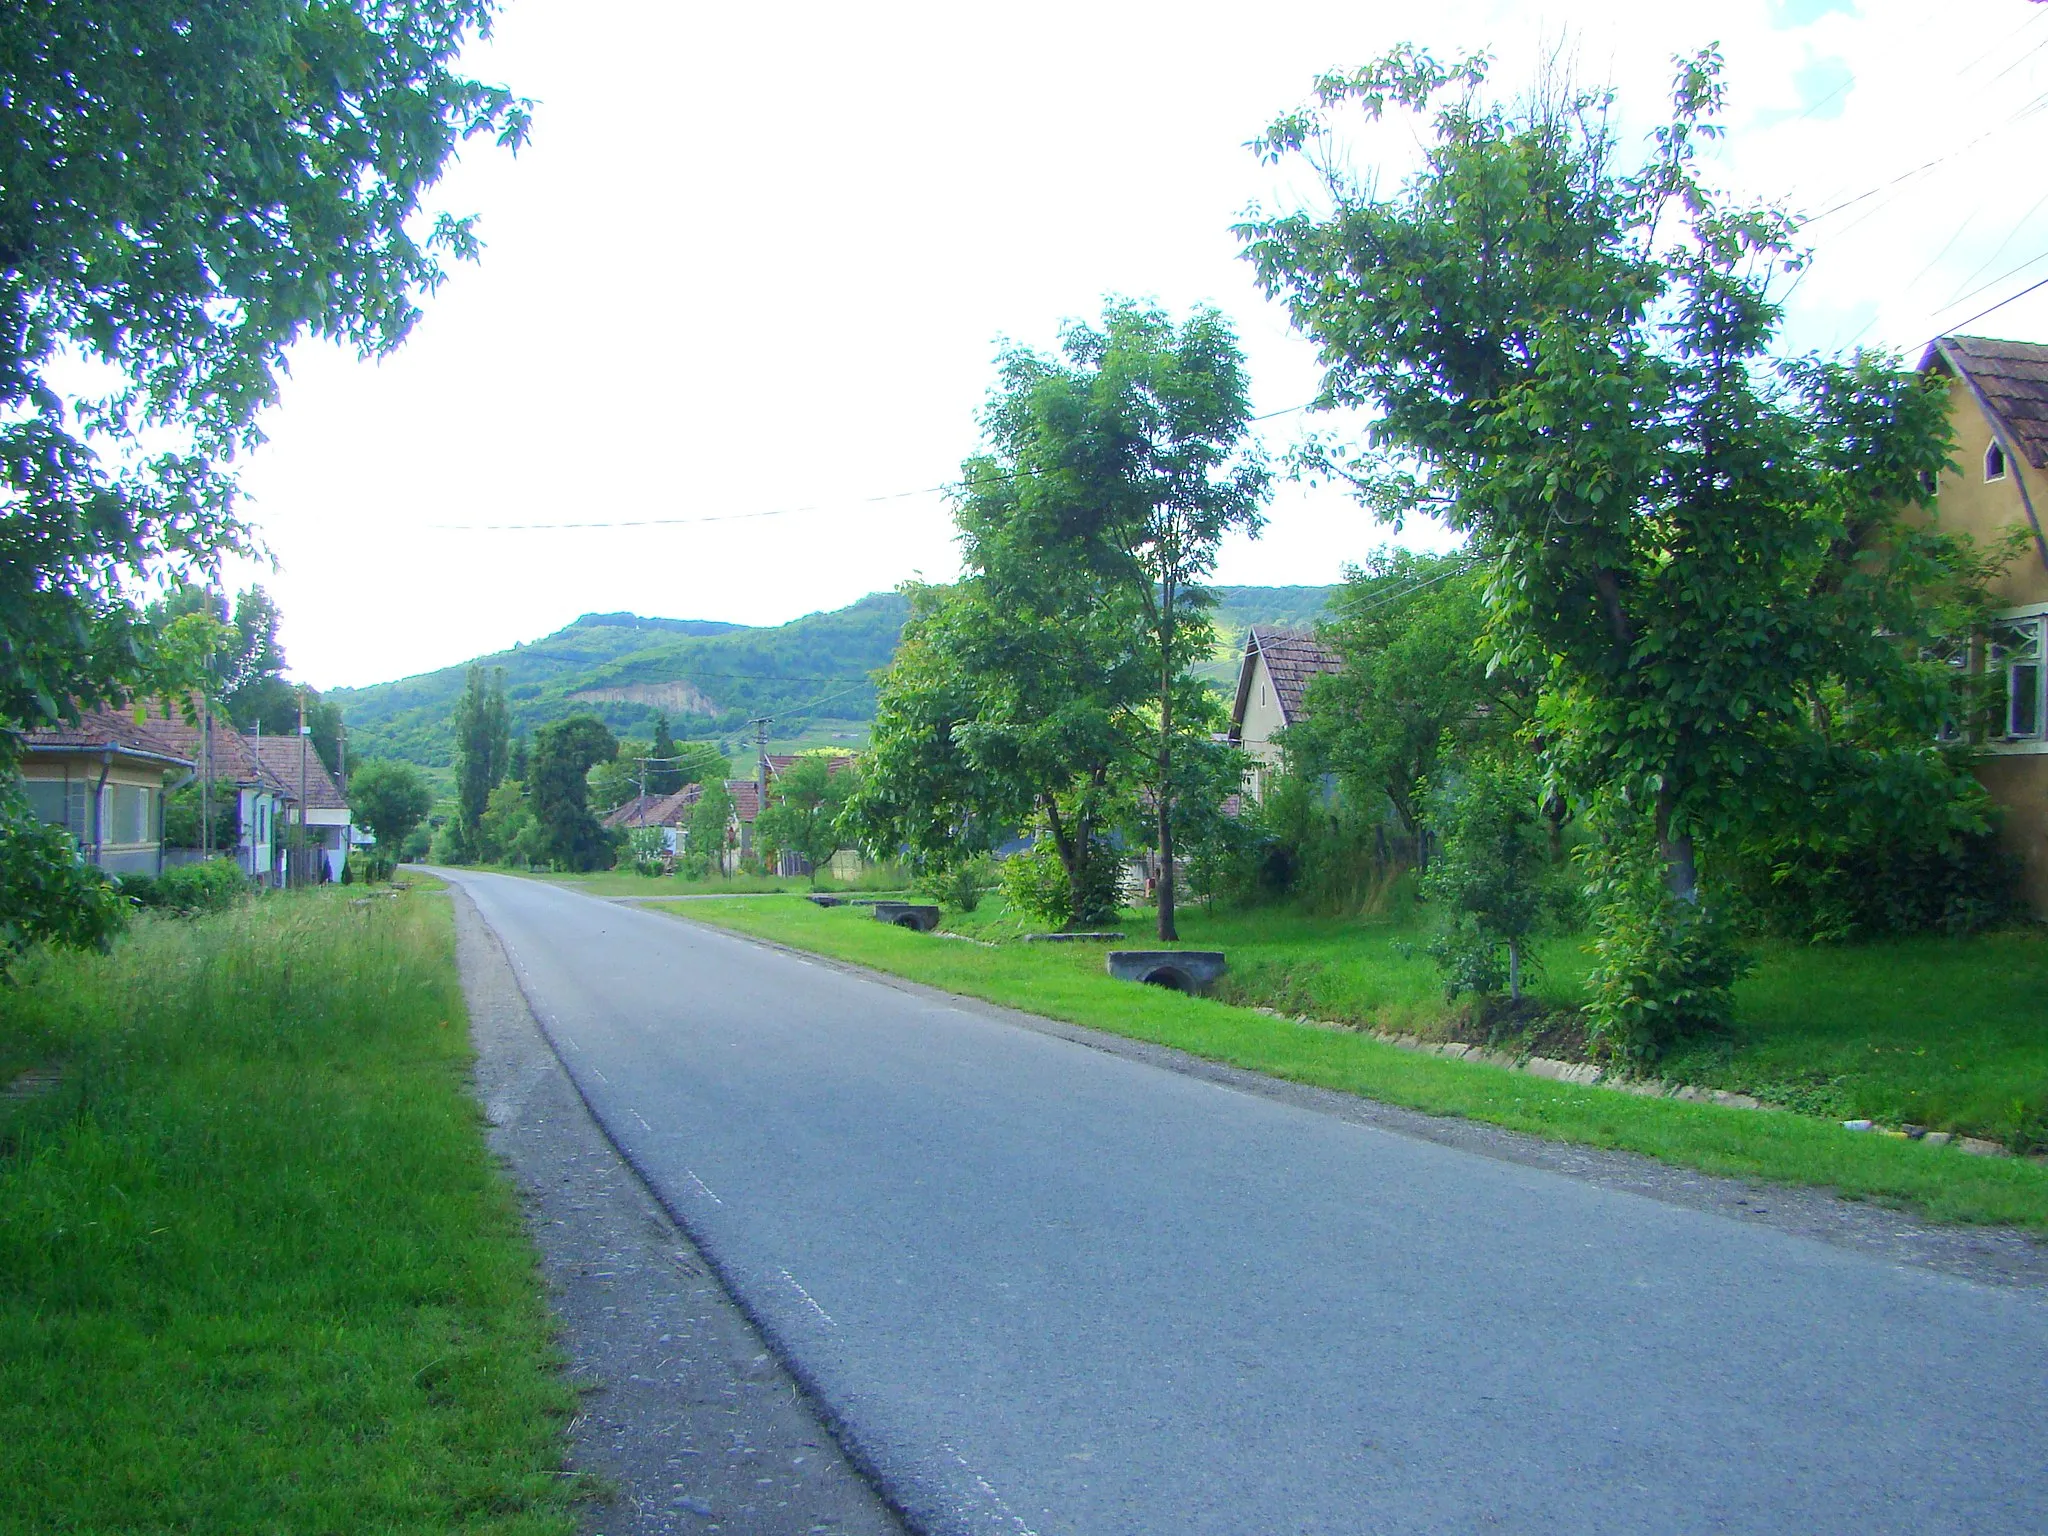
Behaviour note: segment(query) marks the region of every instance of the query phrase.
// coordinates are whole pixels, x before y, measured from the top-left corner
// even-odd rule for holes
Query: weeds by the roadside
[[[0,1530],[420,1531],[565,1532],[571,1528],[560,1428],[573,1399],[559,1379],[543,1294],[509,1191],[489,1161],[464,1078],[469,1046],[445,900],[423,892],[369,902],[334,890],[274,896],[189,922],[142,917],[110,956],[47,956],[0,996],[0,1057],[63,1062],[55,1091],[0,1104]]]

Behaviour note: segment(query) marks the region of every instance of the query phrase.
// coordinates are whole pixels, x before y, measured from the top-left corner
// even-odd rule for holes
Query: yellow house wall
[[[2007,813],[2000,841],[2004,847],[2020,859],[2024,892],[2037,914],[2048,914],[2048,753],[1989,754],[1975,766],[1976,775]]]
[[[2020,488],[2023,479],[2038,516],[2048,517],[2048,473],[2033,467],[2018,452],[2007,452],[2008,473],[2003,481],[1986,482],[1983,475],[1985,454],[1993,439],[1991,427],[1969,386],[1959,378],[1949,378],[1951,424],[1956,438],[1955,469],[1942,474],[1937,485],[1938,525],[1949,531],[1966,533],[1985,547],[2004,539],[2015,528],[2030,530],[2028,544],[2010,564],[1993,593],[2007,607],[2048,602],[2048,572],[2033,541]]]
[[[2007,438],[2007,475],[2003,481],[1985,481],[1983,463],[1994,436],[1989,419],[1965,380],[1950,376],[1948,383],[1956,468],[1943,473],[1936,488],[1939,525],[1946,530],[1965,533],[1985,547],[2005,539],[2014,528],[2028,531],[2027,541],[1991,590],[2001,608],[2019,609],[2048,603],[2048,572],[2033,537],[2021,488],[2024,483],[2037,516],[2048,517],[2048,472],[2033,467]],[[2021,861],[2024,891],[2037,914],[2048,916],[2048,754],[2036,744],[1987,749],[1975,766],[1975,774],[2006,813],[2000,842]]]
[[[24,781],[55,782],[82,782],[97,788],[104,770],[106,790],[119,786],[139,787],[153,792],[149,820],[152,829],[161,830],[162,795],[167,776],[162,767],[145,763],[117,761],[103,767],[96,754],[62,758],[37,753],[22,760],[19,770]],[[160,837],[134,842],[103,835],[99,850],[102,866],[132,871],[141,867],[142,861],[156,861],[161,847]],[[96,820],[105,813],[105,799],[92,813]]]

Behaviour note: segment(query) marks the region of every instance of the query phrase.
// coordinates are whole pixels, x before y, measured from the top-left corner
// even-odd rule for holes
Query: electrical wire
[[[716,514],[706,516],[535,523],[440,523],[426,525],[438,531],[548,531],[624,529],[695,525],[770,518],[856,506],[865,506],[926,495],[947,493],[953,489],[952,484],[940,484],[850,500],[811,504],[744,513]],[[1252,422],[1266,421],[1308,410],[1318,402],[1312,401],[1247,418]],[[1036,475],[1051,471],[1016,471]]]
[[[1936,336],[1928,338],[1929,343],[1942,335],[1950,335],[2000,309],[2043,288],[2048,288],[2048,278],[2042,278],[2027,287],[1968,317],[1943,328]]]

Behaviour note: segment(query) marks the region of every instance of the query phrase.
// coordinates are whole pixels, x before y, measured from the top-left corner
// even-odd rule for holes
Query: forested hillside
[[[747,627],[716,621],[649,618],[623,613],[585,615],[550,636],[476,659],[486,667],[504,667],[515,733],[584,710],[618,730],[646,734],[657,709],[667,713],[677,738],[710,740],[736,751],[752,716],[771,713],[777,743],[801,738],[827,722],[862,724],[873,717],[872,674],[890,661],[909,608],[902,594],[874,593],[841,610],[812,614],[777,627]],[[435,768],[453,763],[452,713],[468,663],[396,681],[326,694],[345,711],[351,748],[360,755],[397,757]],[[1312,626],[1334,589],[1325,587],[1239,587],[1218,589],[1219,659],[1203,671],[1235,674],[1224,654],[1236,651],[1248,624]]]

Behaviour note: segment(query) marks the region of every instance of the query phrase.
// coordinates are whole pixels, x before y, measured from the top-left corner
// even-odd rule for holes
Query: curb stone
[[[1411,1034],[1381,1030],[1255,1006],[1251,1011],[1309,1027],[1362,1035],[1396,1048],[1492,1066],[1540,1078],[1640,1096],[1783,1114],[1784,1108],[1741,1093],[1656,1079],[1611,1075],[1596,1064],[1570,1062],[1533,1055],[1527,1056],[1461,1042],[1433,1041]],[[1951,1145],[1968,1155],[2008,1158],[2015,1154],[1999,1142],[1955,1133],[1925,1130],[1916,1136],[1904,1129],[1881,1127],[1866,1119],[1841,1122],[1845,1130],[1917,1141],[1933,1149]],[[2048,1155],[2034,1153],[2028,1161],[2048,1162]]]

